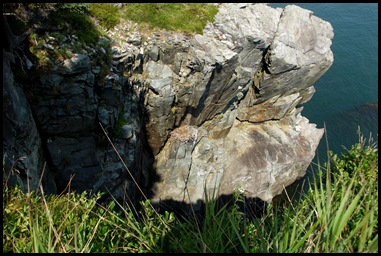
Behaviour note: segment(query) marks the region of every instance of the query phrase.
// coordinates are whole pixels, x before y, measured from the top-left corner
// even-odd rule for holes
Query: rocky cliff
[[[286,187],[304,175],[313,158],[323,132],[301,115],[302,105],[310,99],[315,91],[313,85],[332,65],[333,55],[330,48],[333,32],[331,25],[311,12],[294,5],[275,9],[265,4],[221,4],[214,22],[207,24],[201,36],[162,31],[148,32],[135,30],[132,23],[122,23],[100,40],[111,42],[112,47],[85,47],[70,58],[55,62],[49,72],[31,78],[27,84],[14,81],[7,52],[3,48],[3,130],[3,157],[7,171],[18,157],[25,156],[23,160],[17,162],[17,169],[24,173],[24,185],[28,179],[35,188],[39,180],[45,156],[46,168],[45,187],[53,193],[64,191],[70,181],[70,190],[108,191],[118,199],[137,198],[140,193],[136,184],[155,202],[171,201],[196,204],[204,200],[205,194],[228,195],[238,189],[248,197],[269,201]],[[101,78],[101,67],[91,60],[111,56],[108,75]],[[63,43],[58,43],[52,33],[43,47],[60,47]],[[64,44],[73,44],[77,39],[75,35],[65,36]],[[122,162],[101,128],[106,130],[123,162]]]

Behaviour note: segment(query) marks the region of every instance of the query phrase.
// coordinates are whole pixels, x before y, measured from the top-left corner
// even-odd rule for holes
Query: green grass
[[[98,21],[101,26],[106,29],[111,29],[119,23],[120,19],[120,15],[119,8],[114,5],[115,4],[105,3],[91,3],[93,4],[89,4],[89,9],[91,16],[95,17]]]
[[[175,217],[167,212],[163,216],[154,218],[155,213],[150,207],[150,201],[143,202],[143,213],[138,213],[131,207],[121,211],[114,211],[115,202],[113,201],[105,207],[98,205],[97,200],[101,197],[100,193],[89,197],[86,192],[79,194],[72,193],[65,195],[44,197],[33,192],[24,194],[18,187],[12,189],[4,188],[3,193],[4,214],[3,231],[3,252],[57,252],[62,253],[77,252],[153,252],[159,250],[160,238],[168,232],[168,225]]]
[[[374,143],[366,145],[364,138],[360,136],[360,141],[340,157],[330,151],[330,161],[323,165],[317,164],[317,175],[305,196],[297,201],[290,200],[285,203],[269,204],[261,217],[249,219],[239,210],[238,203],[243,201],[243,195],[238,192],[234,194],[235,201],[233,205],[220,205],[213,195],[206,195],[205,216],[201,222],[191,218],[183,218],[168,212],[160,214],[155,211],[148,199],[141,202],[142,209],[139,213],[134,207],[121,207],[123,211],[117,211],[115,207],[117,203],[113,200],[107,206],[96,204],[101,194],[90,196],[87,193],[45,196],[34,192],[24,193],[17,187],[11,188],[4,184],[3,193],[3,252],[183,252],[264,252],[273,253],[292,252],[378,252],[378,150]]]
[[[101,29],[97,28],[91,19],[88,13],[88,8],[87,4],[72,4],[66,3],[58,6],[54,13],[50,15],[49,22],[51,25],[56,26],[63,28],[62,34],[74,34],[78,37],[81,44],[95,45],[100,37],[105,34]]]
[[[122,126],[128,124],[128,120],[124,117],[126,112],[122,110],[122,111],[119,112],[118,119],[117,118],[114,130],[114,136],[118,138],[120,138],[121,134],[121,130]]]
[[[108,3],[64,3],[56,5],[45,23],[53,27],[57,27],[63,29],[59,32],[54,32],[38,34],[34,33],[29,35],[29,50],[37,64],[36,71],[39,73],[45,73],[50,72],[55,63],[60,62],[71,57],[75,53],[79,53],[84,49],[84,45],[95,47],[99,43],[99,39],[107,34],[105,30],[110,30],[119,23],[128,20],[132,21],[137,23],[138,28],[142,31],[161,29],[172,31],[181,32],[188,34],[201,33],[207,22],[213,22],[215,16],[218,11],[217,7],[210,4],[199,4],[195,3],[187,4],[183,3],[173,4],[126,4],[123,8],[119,8],[112,4]],[[101,83],[108,72],[108,67],[111,60],[111,44],[106,45],[101,45],[106,51],[106,57],[101,54],[96,55],[92,60],[92,66],[101,66],[102,71],[98,79]],[[74,45],[67,45],[62,48],[55,47],[52,51],[45,48],[44,44],[49,41],[49,36],[53,36],[59,41],[68,35],[76,35],[78,38]],[[18,19],[14,19],[11,23],[14,33],[18,34],[34,24],[21,23]],[[28,4],[36,10],[39,8],[39,4]],[[20,79],[29,75],[24,72],[20,72]]]
[[[189,4],[181,3],[176,4],[162,3],[139,3],[141,4],[134,3],[125,5],[122,9],[122,16],[124,19],[133,21],[139,24],[146,24],[151,28],[159,28],[171,31],[190,33],[197,33],[202,34],[202,31],[208,21],[213,23],[214,17],[218,11],[217,7],[209,4],[187,3]]]
[[[31,33],[29,36],[29,51],[37,61],[37,73],[49,72],[54,64],[69,58],[75,53],[80,53],[84,47],[84,45],[95,46],[98,42],[100,37],[105,35],[105,32],[95,26],[91,18],[87,13],[87,4],[68,4],[58,4],[46,22],[50,26],[59,28],[62,30],[58,32]],[[65,47],[55,47],[51,50],[44,47],[45,43],[49,42],[49,37],[52,36],[58,40],[59,44],[61,44],[64,37],[69,35],[76,35],[78,38],[77,42],[73,45],[65,45]],[[99,62],[96,58],[93,62]]]
[[[185,253],[189,252],[194,253],[230,253],[242,251],[248,251],[244,243],[242,243],[241,231],[240,229],[244,223],[243,215],[239,210],[238,204],[231,205],[225,204],[221,206],[212,194],[209,198],[206,194],[206,201],[205,214],[202,219],[201,224],[194,214],[194,218],[189,218],[182,217],[176,220],[176,225],[172,227],[172,231],[168,236],[167,245],[164,252],[176,252]],[[234,195],[236,204],[244,198],[238,192]]]

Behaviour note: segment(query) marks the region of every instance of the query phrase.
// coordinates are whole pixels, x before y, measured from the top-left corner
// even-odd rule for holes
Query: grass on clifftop
[[[211,4],[199,3],[133,3],[125,4],[121,9],[110,3],[89,3],[89,9],[92,16],[97,19],[102,28],[111,29],[122,20],[129,20],[137,23],[138,26],[142,28],[157,29],[164,29],[170,31],[189,33],[197,33],[202,34],[203,29],[208,21],[213,23],[214,17],[218,11],[218,7]]]
[[[138,31],[145,32],[148,30],[159,30],[161,29],[189,34],[197,33],[202,34],[204,28],[208,21],[213,23],[214,17],[218,11],[218,7],[211,4],[187,3],[177,3],[173,4],[165,3],[161,3],[125,4],[122,8],[110,3],[59,3],[55,4],[51,3],[43,4],[26,3],[24,4],[5,4],[6,10],[15,16],[10,16],[9,24],[11,25],[14,34],[19,34],[25,31],[37,22],[35,17],[41,16],[41,12],[46,16],[42,26],[50,25],[49,26],[60,28],[61,32],[31,33],[28,38],[30,42],[29,49],[31,53],[36,60],[38,72],[49,72],[54,63],[63,59],[70,58],[72,53],[80,53],[86,46],[95,47],[99,42],[100,38],[108,34],[104,31],[112,29],[119,23],[128,20],[136,23],[136,27]],[[78,37],[77,41],[74,45],[70,44],[63,45],[62,42],[57,42],[61,45],[53,49],[49,50],[44,47],[51,36],[64,39],[69,35],[74,35]],[[17,74],[21,79],[31,77],[22,70]],[[93,62],[102,66],[97,59]],[[45,9],[49,11],[40,11]]]
[[[132,3],[124,6],[121,11],[121,16],[125,19],[133,21],[139,24],[145,23],[151,28],[159,28],[177,32],[192,33],[197,33],[202,34],[203,29],[208,21],[213,23],[214,17],[218,11],[218,7],[211,4],[187,3],[178,3],[174,4],[166,3],[156,3],[158,4],[150,3]]]
[[[247,219],[236,204],[244,199],[239,192],[235,193],[235,204],[231,206],[217,204],[213,198],[207,199],[204,220],[200,223],[190,219],[182,220],[181,216],[176,216],[172,213],[157,214],[148,200],[141,202],[142,209],[139,213],[133,208],[127,208],[122,212],[114,210],[116,202],[112,201],[105,207],[97,204],[100,193],[88,198],[87,193],[49,196],[36,192],[24,193],[18,188],[8,187],[6,183],[7,177],[3,177],[3,248],[3,252],[165,252],[267,252],[271,253],[288,252],[378,252],[378,150],[374,143],[366,145],[364,138],[360,137],[359,143],[352,146],[348,152],[340,157],[330,152],[331,161],[322,166],[318,165],[318,176],[311,182],[314,184],[303,198],[298,201],[290,200],[284,204],[269,204],[261,218]]]

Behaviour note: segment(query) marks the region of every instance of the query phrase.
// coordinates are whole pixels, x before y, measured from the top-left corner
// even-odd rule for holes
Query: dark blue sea
[[[330,68],[314,85],[316,92],[310,101],[305,104],[302,115],[308,118],[310,123],[316,123],[318,128],[323,128],[325,123],[329,150],[339,155],[345,153],[351,146],[360,141],[357,131],[359,126],[362,134],[368,139],[372,137],[374,143],[378,144],[378,3],[295,3],[300,7],[312,11],[314,15],[331,23],[334,30],[334,37],[331,48],[334,55],[334,62]],[[323,160],[327,158],[327,147],[325,134],[317,150],[316,159]],[[271,7],[285,7],[285,3],[280,4],[270,3]]]

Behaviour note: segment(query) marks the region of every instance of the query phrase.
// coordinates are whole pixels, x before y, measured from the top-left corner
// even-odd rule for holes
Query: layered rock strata
[[[145,70],[149,70],[153,64],[156,70],[161,70],[156,77],[151,77],[152,89],[146,94],[150,116],[169,116],[164,119],[152,119],[149,127],[160,127],[148,137],[150,144],[156,155],[156,169],[162,180],[156,184],[156,199],[182,201],[195,203],[204,198],[205,191],[210,195],[232,194],[237,188],[247,196],[269,201],[297,179],[305,175],[306,170],[314,156],[323,132],[301,115],[301,105],[309,100],[315,91],[313,85],[333,63],[333,55],[330,49],[333,31],[329,23],[313,16],[311,12],[293,5],[288,6],[284,9],[275,9],[263,4],[244,5],[224,4],[215,18],[215,22],[206,26],[203,35],[197,35],[189,41],[189,45],[182,51],[178,51],[171,61],[147,61]],[[182,127],[193,129],[188,140],[179,140]]]
[[[286,187],[304,175],[313,158],[323,132],[301,115],[302,105],[310,99],[315,91],[313,85],[333,64],[333,55],[330,48],[333,37],[333,29],[329,23],[315,16],[312,12],[293,5],[275,9],[265,4],[221,4],[214,22],[206,25],[202,35],[191,35],[162,31],[150,33],[137,30],[132,23],[122,23],[101,40],[111,40],[113,46],[106,49],[100,46],[96,48],[87,47],[70,58],[55,64],[50,73],[41,75],[26,89],[33,114],[13,123],[22,130],[22,122],[32,125],[35,119],[39,130],[32,128],[29,140],[34,141],[30,151],[39,152],[41,147],[45,147],[50,172],[54,174],[58,191],[63,191],[69,182],[72,190],[109,191],[118,199],[135,198],[139,193],[135,181],[149,194],[153,202],[171,201],[196,204],[205,199],[205,194],[228,195],[238,190],[250,197],[269,201]],[[3,149],[9,155],[24,155],[10,148],[20,148],[23,144],[8,140],[13,136],[24,139],[29,136],[9,132],[4,135]],[[112,59],[108,75],[99,80],[101,67],[92,65],[92,59],[98,55],[106,57],[108,53]],[[41,168],[41,155],[37,154],[26,157],[34,170]],[[106,129],[123,161],[119,157],[103,132],[101,126]],[[15,96],[14,100],[8,101],[3,97],[5,106],[15,104],[19,96]],[[26,103],[18,105],[23,113],[29,108]],[[7,84],[3,95],[9,95],[13,91]],[[70,36],[66,43],[76,41],[75,36]],[[61,47],[48,42],[49,47]],[[12,85],[12,79],[8,77],[7,83]],[[133,180],[123,163],[127,165]],[[4,67],[3,72],[12,73]]]

